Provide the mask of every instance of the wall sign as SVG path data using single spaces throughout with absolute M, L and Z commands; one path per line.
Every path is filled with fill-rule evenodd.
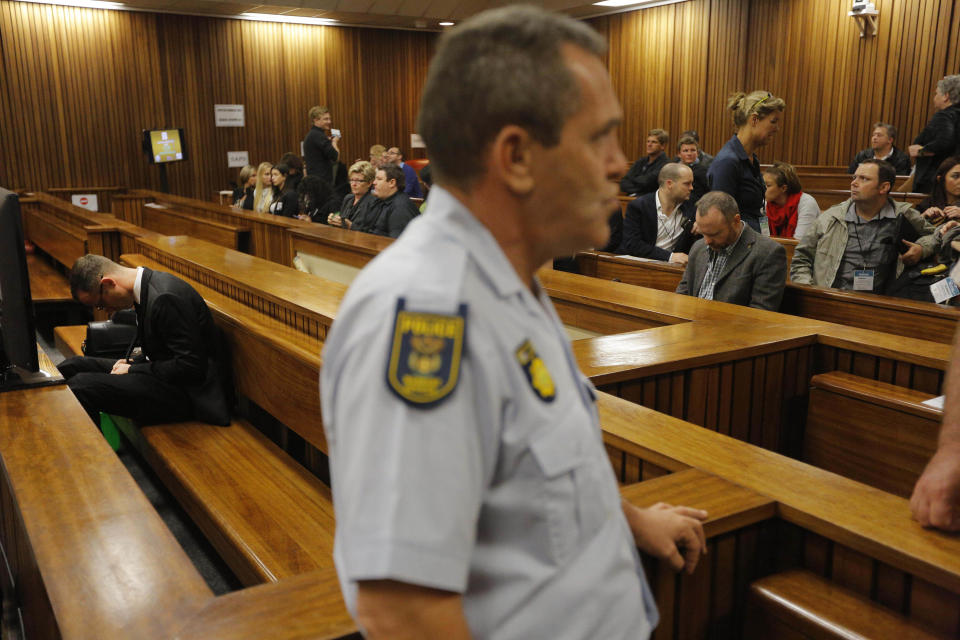
M 216 127 L 245 127 L 245 122 L 244 105 L 240 104 L 214 104 Z
M 228 164 L 228 168 L 242 167 L 249 164 L 249 153 L 246 151 L 228 151 L 227 154 Z
M 98 212 L 98 200 L 96 194 L 73 194 L 71 197 L 72 204 L 89 210 L 94 212 Z

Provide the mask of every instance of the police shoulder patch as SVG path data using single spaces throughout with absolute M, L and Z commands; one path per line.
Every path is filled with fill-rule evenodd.
M 538 354 L 530 341 L 526 339 L 516 350 L 515 354 L 534 392 L 545 402 L 552 402 L 556 396 L 556 390 L 554 382 L 545 364 Z
M 466 305 L 460 305 L 457 313 L 452 315 L 406 311 L 405 300 L 401 299 L 397 306 L 386 377 L 389 388 L 402 399 L 411 405 L 422 407 L 435 405 L 449 396 L 457 385 L 464 344 L 466 319 Z

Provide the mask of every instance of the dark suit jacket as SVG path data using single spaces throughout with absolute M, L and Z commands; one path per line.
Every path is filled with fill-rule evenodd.
M 404 192 L 398 190 L 395 194 L 384 200 L 380 200 L 379 209 L 376 210 L 376 216 L 367 229 L 360 229 L 374 234 L 393 238 L 397 238 L 413 218 L 419 215 L 419 209 Z M 372 208 L 371 216 L 374 210 Z
M 629 203 L 624 218 L 622 239 L 618 252 L 639 257 L 668 261 L 672 252 L 656 246 L 658 227 L 656 204 L 656 191 L 645 195 Z M 689 221 L 689 225 L 675 245 L 673 252 L 687 253 L 696 238 L 689 230 L 695 220 L 695 207 L 688 201 L 682 204 L 679 211 L 673 215 L 681 215 Z
M 742 235 L 718 280 L 714 290 L 714 300 L 774 311 L 778 310 L 784 292 L 787 269 L 785 248 L 776 241 L 761 235 L 745 224 Z M 698 297 L 709 263 L 710 250 L 701 238 L 695 243 L 689 255 L 689 260 L 682 279 L 675 292 Z
M 621 179 L 620 188 L 626 194 L 642 195 L 656 190 L 659 186 L 658 178 L 661 168 L 670 161 L 665 153 L 661 153 L 653 162 L 649 162 L 649 156 L 643 156 L 634 163 L 625 177 Z
M 141 280 L 140 303 L 135 305 L 138 323 L 138 339 L 145 357 L 131 365 L 129 372 L 150 375 L 183 388 L 193 401 L 196 418 L 215 424 L 229 424 L 229 415 L 220 373 L 218 356 L 219 336 L 205 301 L 191 286 L 171 274 L 145 269 Z

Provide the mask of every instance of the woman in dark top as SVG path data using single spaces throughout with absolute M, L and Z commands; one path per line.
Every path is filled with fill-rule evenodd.
M 917 136 L 908 148 L 910 157 L 915 159 L 913 191 L 919 193 L 932 193 L 937 168 L 948 157 L 957 153 L 960 148 L 960 75 L 949 75 L 938 81 L 933 101 L 937 109 L 924 128 Z
M 333 199 L 330 185 L 318 176 L 308 176 L 302 178 L 297 188 L 299 203 L 299 219 L 319 223 L 327 224 L 328 217 L 340 204 Z
M 349 229 L 357 225 L 363 225 L 370 217 L 371 210 L 377 200 L 371 191 L 371 187 L 375 174 L 375 169 L 371 163 L 366 161 L 355 162 L 350 168 L 349 179 L 350 193 L 343 198 L 338 214 L 331 214 L 328 220 L 329 224 Z
M 960 220 L 960 156 L 951 156 L 942 162 L 937 171 L 931 195 L 914 207 L 919 211 L 932 223 L 937 225 L 948 219 L 955 219 Z
M 292 187 L 292 181 L 288 179 L 289 167 L 281 162 L 273 166 L 271 173 L 271 177 L 273 188 L 273 198 L 268 211 L 273 214 L 288 217 L 297 217 L 298 213 L 298 200 L 297 193 Z
M 784 101 L 766 91 L 755 91 L 749 94 L 736 93 L 728 100 L 727 107 L 731 112 L 737 131 L 715 157 L 708 171 L 711 189 L 726 192 L 734 198 L 738 205 L 741 219 L 757 232 L 762 232 L 761 220 L 766 221 L 764 206 L 764 196 L 766 189 L 756 151 L 770 142 L 779 129 L 779 124 L 785 105 Z
M 257 177 L 256 169 L 250 165 L 246 165 L 241 170 L 239 174 L 238 185 L 233 194 L 233 206 L 248 210 L 253 210 L 254 200 L 254 193 L 256 185 Z

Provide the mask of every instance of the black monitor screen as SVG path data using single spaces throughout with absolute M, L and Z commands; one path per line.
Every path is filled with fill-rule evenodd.
M 39 368 L 36 339 L 34 329 L 34 317 L 18 196 L 10 191 L 0 188 L 0 329 L 5 360 L 3 366 L 14 365 L 31 372 L 37 372 Z

